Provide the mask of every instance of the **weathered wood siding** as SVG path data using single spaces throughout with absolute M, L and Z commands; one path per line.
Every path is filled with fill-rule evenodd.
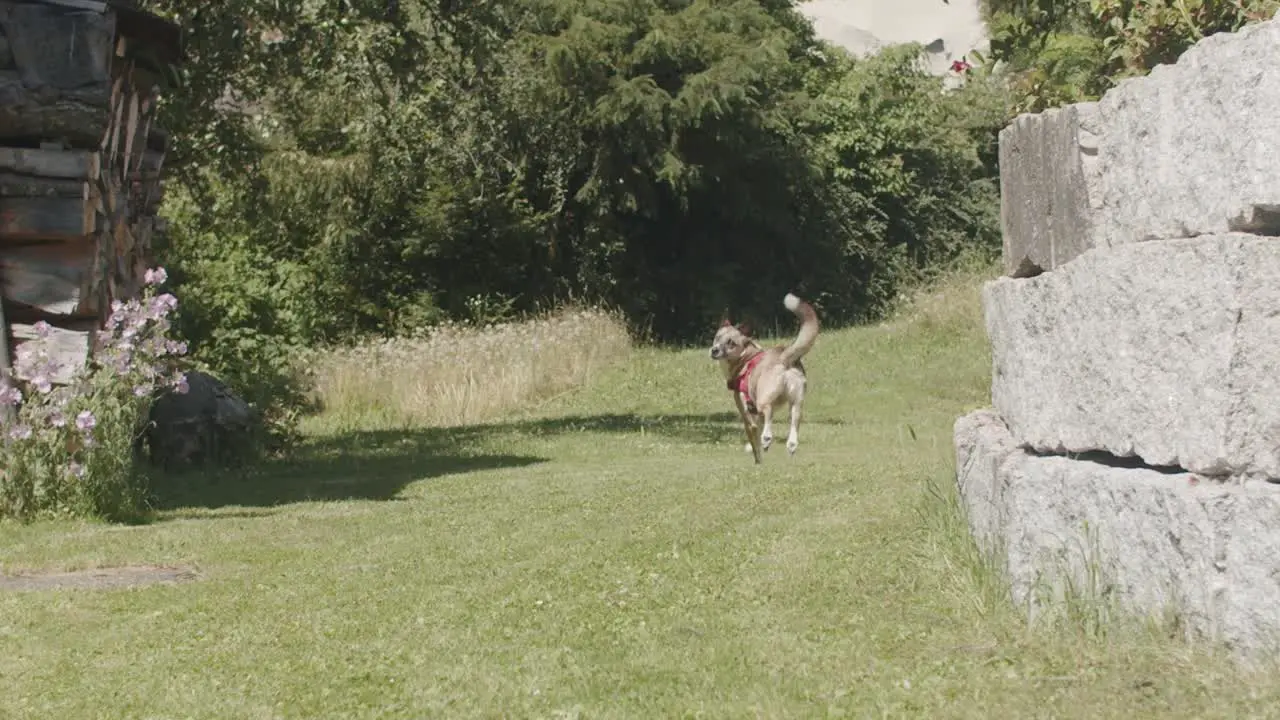
M 100 327 L 113 301 L 137 297 L 150 257 L 162 189 L 160 179 L 167 136 L 153 125 L 160 77 L 155 58 L 174 55 L 173 49 L 152 47 L 146 38 L 125 33 L 116 8 L 91 0 L 0 1 L 0 337 L 0 373 L 7 372 L 18 349 L 29 343 L 41 344 L 66 367 L 56 379 L 65 382 L 91 353 L 93 332 Z M 158 18 L 141 18 L 135 10 L 124 10 L 134 27 L 155 28 Z M 55 330 L 39 338 L 32 326 L 43 319 Z

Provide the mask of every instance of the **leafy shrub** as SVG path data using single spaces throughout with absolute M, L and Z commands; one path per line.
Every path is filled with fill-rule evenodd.
M 1121 79 L 1144 74 L 1158 64 L 1171 63 L 1196 41 L 1214 33 L 1235 31 L 1247 24 L 1271 18 L 1280 7 L 1280 0 L 1091 0 L 1087 2 L 1061 2 L 1057 0 L 985 0 L 983 5 L 990 31 L 992 59 L 1005 64 L 1015 92 L 1015 112 L 1034 112 L 1068 103 L 1095 99 Z
M 66 386 L 55 386 L 49 379 L 61 370 L 40 344 L 26 343 L 18 348 L 15 371 L 29 380 L 0 379 L 0 404 L 16 408 L 15 419 L 0 429 L 0 516 L 28 519 L 43 515 L 64 515 L 124 520 L 141 517 L 146 511 L 146 476 L 135 452 L 155 393 L 169 390 L 187 392 L 185 375 L 175 369 L 177 359 L 186 352 L 185 344 L 170 338 L 170 314 L 178 304 L 172 293 L 156 294 L 155 287 L 166 280 L 163 268 L 147 272 L 148 285 L 141 299 L 115 304 L 105 328 L 97 335 L 94 357 Z M 49 332 L 48 324 L 36 324 L 41 338 Z
M 269 448 L 288 440 L 295 430 L 297 415 L 305 406 L 304 388 L 300 385 L 293 365 L 300 349 L 314 339 L 309 333 L 309 323 L 313 317 L 314 275 L 301 264 L 280 259 L 264 247 L 261 236 L 236 217 L 220 217 L 211 223 L 200 217 L 191 195 L 179 187 L 165 203 L 171 218 L 169 238 L 162 252 L 169 262 L 175 284 L 181 288 L 185 301 L 174 319 L 183 337 L 191 338 L 190 359 L 193 365 L 222 379 L 237 394 L 263 415 L 265 434 L 262 446 Z M 200 229 L 210 223 L 220 232 Z
M 890 47 L 875 56 L 856 60 L 837 54 L 829 78 L 819 92 L 823 123 L 814 134 L 831 208 L 841 213 L 842 231 L 841 281 L 834 278 L 820 299 L 828 313 L 861 319 L 881 314 L 904 287 L 921 279 L 921 274 L 945 267 L 965 252 L 996 253 L 1000 245 L 996 134 L 1006 118 L 1005 96 L 999 85 L 982 78 L 972 79 L 956 91 L 944 92 L 941 78 L 930 75 L 921 62 L 922 48 L 914 43 Z
M 978 76 L 951 94 L 918 63 L 919 47 L 903 47 L 860 61 L 819 41 L 792 3 L 643 0 L 627 3 L 567 3 L 560 0 L 524 0 L 439 18 L 433 3 L 355 4 L 339 13 L 333 4 L 248 0 L 203 6 L 154 0 L 145 3 L 180 20 L 194 50 L 164 108 L 164 123 L 174 130 L 173 178 L 163 212 L 172 218 L 170 240 L 162 255 L 185 299 L 179 322 L 197 363 L 223 378 L 285 436 L 306 404 L 290 368 L 300 349 L 414 332 L 445 320 L 502 320 L 567 302 L 603 303 L 664 342 L 700 339 L 726 309 L 764 325 L 790 322 L 778 299 L 789 290 L 813 299 L 829 324 L 870 319 L 885 311 L 904 284 L 945 264 L 963 248 L 995 248 L 998 209 L 994 140 L 1006 109 L 996 84 Z M 243 113 L 217 102 L 230 86 Z

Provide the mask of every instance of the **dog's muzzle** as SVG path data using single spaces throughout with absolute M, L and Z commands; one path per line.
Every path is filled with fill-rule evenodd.
M 723 354 L 718 347 L 712 347 L 710 350 L 710 355 L 711 359 L 716 360 L 720 359 Z

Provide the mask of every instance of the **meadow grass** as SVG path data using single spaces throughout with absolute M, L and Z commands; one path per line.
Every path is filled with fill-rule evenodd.
M 545 314 L 533 318 L 484 326 L 442 325 L 420 336 L 377 340 L 352 347 L 315 353 L 307 362 L 317 404 L 324 410 L 310 423 L 313 430 L 336 423 L 347 428 L 433 427 L 472 423 L 492 419 L 586 383 L 603 364 L 625 360 L 632 344 L 624 321 L 614 313 L 592 308 L 573 308 Z
M 922 292 L 892 323 L 824 334 L 806 362 L 811 384 L 799 453 L 792 459 L 775 447 L 757 467 L 744 451 L 729 395 L 705 350 L 631 349 L 624 364 L 599 363 L 588 385 L 490 422 L 411 428 L 358 428 L 338 417 L 319 422 L 297 455 L 244 477 L 202 481 L 171 493 L 160 522 L 142 528 L 63 522 L 0 526 L 0 566 L 9 571 L 155 563 L 194 567 L 202 578 L 190 584 L 111 591 L 0 592 L 0 716 L 41 718 L 800 717 L 1056 718 L 1267 717 L 1280 707 L 1280 684 L 1271 673 L 1245 673 L 1212 648 L 1188 645 L 1153 624 L 1080 622 L 1070 613 L 1029 626 L 969 538 L 955 498 L 951 428 L 957 414 L 988 403 L 990 361 L 977 307 L 976 280 L 965 276 Z

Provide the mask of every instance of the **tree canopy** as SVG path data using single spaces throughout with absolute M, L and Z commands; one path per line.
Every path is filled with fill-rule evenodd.
M 262 401 L 288 395 L 286 363 L 293 347 L 412 330 L 449 317 L 483 322 L 561 302 L 600 302 L 623 310 L 636 328 L 664 341 L 700 340 L 725 311 L 768 325 L 781 318 L 781 296 L 791 290 L 811 298 L 831 324 L 877 317 L 909 281 L 967 251 L 994 252 L 999 246 L 994 138 L 1007 113 L 998 82 L 978 76 L 953 93 L 923 69 L 916 45 L 858 60 L 816 39 L 809 23 L 785 0 L 552 0 L 482 1 L 227 0 L 197 4 L 152 0 L 147 4 L 184 25 L 191 56 L 166 102 L 163 118 L 176 137 L 166 212 L 174 221 L 165 256 L 185 294 L 181 320 L 198 358 Z

